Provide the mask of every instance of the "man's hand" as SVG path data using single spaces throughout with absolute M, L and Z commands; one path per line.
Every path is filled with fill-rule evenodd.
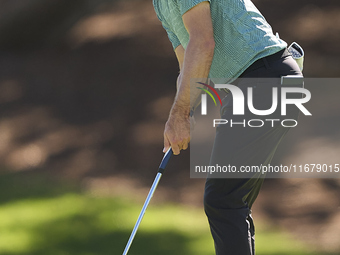
M 186 117 L 185 115 L 177 113 L 172 113 L 174 114 L 170 114 L 168 121 L 166 123 L 164 133 L 164 148 L 163 152 L 166 152 L 169 148 L 171 145 L 174 155 L 178 155 L 180 152 L 180 150 L 186 150 L 190 141 L 190 121 L 189 116 Z

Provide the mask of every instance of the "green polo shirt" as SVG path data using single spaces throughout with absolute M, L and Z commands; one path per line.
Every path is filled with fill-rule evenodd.
M 271 27 L 259 11 L 250 0 L 208 0 L 210 4 L 211 14 L 214 32 L 215 46 L 214 56 L 209 75 L 210 79 L 223 83 L 230 82 L 235 79 L 253 63 L 257 60 L 264 57 L 275 53 L 288 46 L 285 42 L 274 35 Z M 207 0 L 153 0 L 155 10 L 158 17 L 166 31 L 174 49 L 181 44 L 186 50 L 189 40 L 189 36 L 182 19 L 182 15 L 199 3 Z

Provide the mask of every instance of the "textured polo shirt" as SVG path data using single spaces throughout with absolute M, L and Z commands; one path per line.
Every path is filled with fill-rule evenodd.
M 286 42 L 278 38 L 274 35 L 271 27 L 259 11 L 250 0 L 153 0 L 155 10 L 158 17 L 166 31 L 174 49 L 181 44 L 186 50 L 189 40 L 189 35 L 183 23 L 182 15 L 199 3 L 206 1 L 210 3 L 211 14 L 214 33 L 215 47 L 214 56 L 209 75 L 210 78 L 219 82 L 230 82 L 235 79 L 240 75 L 253 63 L 257 60 L 264 57 L 275 53 L 281 50 L 287 46 Z

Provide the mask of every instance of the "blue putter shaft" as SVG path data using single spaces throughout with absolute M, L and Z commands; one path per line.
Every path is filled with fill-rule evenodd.
M 142 209 L 128 241 L 124 250 L 123 255 L 127 255 L 133 240 L 136 234 L 140 224 L 142 220 L 148 206 L 153 195 L 164 172 L 165 168 L 167 165 L 170 159 L 173 154 L 171 147 L 170 147 L 164 156 L 159 167 L 159 169 L 146 199 Z

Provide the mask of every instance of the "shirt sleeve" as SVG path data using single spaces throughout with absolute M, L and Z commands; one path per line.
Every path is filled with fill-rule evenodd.
M 181 44 L 178 38 L 173 31 L 162 22 L 162 25 L 166 31 L 169 39 L 172 44 L 174 50 Z
M 154 0 L 153 3 L 156 14 L 159 20 L 160 20 L 163 27 L 166 31 L 169 39 L 172 45 L 174 50 L 181 44 L 180 41 L 176 35 L 172 30 L 168 24 L 166 22 L 161 16 L 161 13 L 159 9 L 159 2 Z
M 202 2 L 209 2 L 209 4 L 211 0 L 178 0 L 179 6 L 180 4 L 180 9 L 181 15 L 182 15 L 198 4 Z

